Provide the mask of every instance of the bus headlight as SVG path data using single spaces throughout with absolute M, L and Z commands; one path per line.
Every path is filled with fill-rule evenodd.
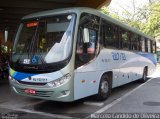
M 56 87 L 61 86 L 61 85 L 66 83 L 67 82 L 71 79 L 71 75 L 69 73 L 60 78 L 55 80 L 48 83 L 47 84 L 51 87 Z
M 9 80 L 13 82 L 17 82 L 16 81 L 13 77 L 9 76 Z

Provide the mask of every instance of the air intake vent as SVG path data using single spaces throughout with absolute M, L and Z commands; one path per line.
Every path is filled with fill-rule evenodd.
M 43 86 L 47 84 L 48 83 L 40 83 L 30 82 L 18 81 L 19 83 L 27 85 L 32 85 Z

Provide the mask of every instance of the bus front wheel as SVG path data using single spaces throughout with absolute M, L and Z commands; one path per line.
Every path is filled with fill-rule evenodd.
M 106 74 L 102 76 L 100 81 L 98 95 L 97 93 L 96 98 L 98 101 L 102 101 L 106 99 L 107 99 L 111 92 L 111 80 L 107 74 Z

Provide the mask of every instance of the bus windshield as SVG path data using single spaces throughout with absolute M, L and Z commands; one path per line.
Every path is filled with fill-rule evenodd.
M 49 63 L 53 63 L 65 60 L 71 53 L 72 45 L 72 39 L 75 16 L 74 14 L 66 14 L 64 15 L 58 15 L 56 16 L 32 19 L 23 21 L 20 26 L 17 34 L 15 40 L 13 48 L 12 57 L 11 59 L 13 63 L 14 62 L 21 64 L 37 65 L 42 64 Z

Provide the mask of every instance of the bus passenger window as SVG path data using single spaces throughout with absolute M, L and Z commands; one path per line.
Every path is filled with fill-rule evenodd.
M 145 52 L 145 38 L 143 36 L 141 39 L 142 48 L 142 52 Z
M 138 51 L 142 51 L 142 47 L 141 36 L 138 36 Z
M 107 47 L 111 48 L 115 48 L 116 44 L 115 45 L 116 41 L 115 42 L 116 38 L 115 29 L 114 25 L 113 25 L 110 23 L 106 21 L 102 21 L 102 30 L 101 28 L 102 39 L 100 40 L 103 40 L 104 46 Z
M 148 52 L 151 53 L 151 49 L 150 40 L 148 38 Z
M 122 44 L 123 44 L 122 47 L 124 50 L 128 50 L 129 49 L 128 44 L 128 33 L 126 31 L 122 30 L 121 32 Z
M 153 53 L 156 53 L 156 42 L 153 41 L 152 45 L 153 49 Z
M 136 51 L 138 46 L 138 41 L 137 43 L 138 39 L 138 37 L 135 33 L 134 35 L 133 33 L 131 41 L 132 43 L 132 50 L 135 51 Z
M 146 37 L 145 40 L 145 52 L 148 52 L 148 41 Z
M 153 44 L 152 46 L 153 42 L 151 39 L 150 42 L 151 53 L 153 53 Z

